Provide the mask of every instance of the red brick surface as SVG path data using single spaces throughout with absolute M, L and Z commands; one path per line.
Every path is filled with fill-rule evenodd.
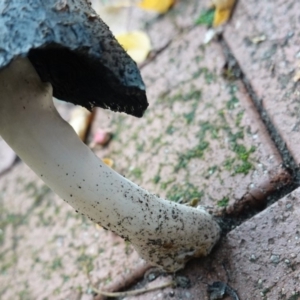
M 300 119 L 299 114 L 300 106 L 300 81 L 294 81 L 294 77 L 300 69 L 300 38 L 299 34 L 300 20 L 299 16 L 300 6 L 300 2 L 291 0 L 262 1 L 256 0 L 239 0 L 237 6 L 230 24 L 226 27 L 224 37 L 229 46 L 254 90 L 270 117 L 273 123 L 287 145 L 297 163 L 300 162 L 299 150 L 300 148 L 299 129 Z M 263 41 L 259 43 L 252 42 L 257 38 L 263 37 Z
M 241 81 L 229 81 L 222 76 L 225 63 L 222 46 L 216 39 L 207 45 L 203 44 L 207 30 L 205 26 L 194 27 L 194 21 L 208 6 L 208 1 L 179 1 L 172 10 L 163 16 L 143 19 L 141 14 L 133 13 L 132 18 L 137 15 L 136 23 L 151 36 L 154 51 L 166 48 L 143 66 L 142 74 L 146 84 L 150 106 L 143 119 L 137 119 L 99 109 L 92 125 L 92 133 L 99 128 L 110 128 L 115 136 L 108 147 L 95 149 L 97 156 L 113 158 L 115 170 L 160 196 L 187 202 L 195 198 L 210 211 L 216 213 L 245 211 L 246 207 L 264 202 L 269 195 L 294 180 L 284 169 L 279 151 L 274 145 L 262 121 Z M 99 288 L 120 287 L 119 280 L 125 276 L 127 280 L 140 276 L 145 269 L 132 247 L 120 239 L 79 216 L 48 189 L 23 163 L 19 163 L 0 177 L 0 298 L 5 300 L 14 299 L 74 299 L 89 300 L 93 298 L 86 272 L 91 269 L 91 279 Z M 191 280 L 191 288 L 167 289 L 130 299 L 209 299 L 206 291 L 207 285 L 217 281 L 227 282 L 238 294 L 241 300 L 252 299 L 298 299 L 299 285 L 300 191 L 296 190 L 278 202 L 231 231 L 220 243 L 209 258 L 193 261 L 180 273 Z M 299 163 L 299 83 L 292 81 L 299 67 L 300 54 L 300 5 L 298 1 L 277 1 L 239 0 L 232 21 L 225 29 L 224 38 L 283 139 L 287 144 L 295 160 Z M 69 107 L 61 109 L 64 117 L 69 115 Z M 157 280 L 150 285 L 169 280 L 168 276 Z M 266 36 L 265 40 L 257 44 L 254 40 Z
M 147 300 L 152 299 L 209 299 L 207 292 L 207 284 L 211 284 L 216 281 L 223 281 L 236 291 L 241 300 L 266 299 L 274 300 L 285 299 L 298 299 L 300 292 L 299 280 L 300 272 L 300 189 L 296 190 L 262 212 L 233 230 L 226 237 L 218 246 L 210 257 L 200 260 L 195 260 L 189 263 L 186 269 L 179 273 L 191 279 L 191 289 L 172 289 L 176 295 L 172 296 L 171 289 L 167 289 L 138 297 L 130 297 L 125 299 Z M 161 279 L 156 282 L 163 281 L 166 279 Z

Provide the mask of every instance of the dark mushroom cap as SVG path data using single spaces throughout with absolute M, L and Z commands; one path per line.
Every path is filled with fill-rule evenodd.
M 136 64 L 127 54 L 114 38 L 108 27 L 95 13 L 86 0 L 1 0 L 0 5 L 0 69 L 6 66 L 17 56 L 27 56 L 43 81 L 52 83 L 53 93 L 56 98 L 71 102 L 91 109 L 96 106 L 141 117 L 148 106 L 144 84 Z

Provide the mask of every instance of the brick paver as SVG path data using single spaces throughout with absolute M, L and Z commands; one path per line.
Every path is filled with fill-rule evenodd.
M 0 299 L 74 299 L 82 294 L 89 293 L 88 284 L 87 270 L 93 270 L 91 277 L 94 283 L 98 282 L 100 288 L 109 284 L 113 278 L 123 273 L 128 273 L 140 263 L 139 257 L 130 245 L 115 235 L 97 226 L 82 216 L 77 214 L 58 197 L 22 163 L 18 163 L 7 175 L 1 177 L 0 184 L 0 222 L 1 226 L 0 239 Z
M 142 74 L 148 89 L 150 106 L 142 120 L 99 109 L 92 129 L 108 127 L 112 129 L 114 138 L 108 147 L 96 150 L 97 156 L 113 158 L 115 170 L 153 192 L 176 201 L 187 202 L 196 198 L 212 212 L 239 212 L 249 205 L 258 204 L 266 199 L 267 195 L 287 184 L 291 178 L 282 166 L 282 160 L 278 151 L 272 142 L 241 81 L 224 79 L 222 69 L 226 62 L 219 41 L 214 41 L 207 45 L 203 44 L 207 28 L 192 26 L 197 17 L 207 6 L 206 2 L 189 0 L 179 2 L 171 12 L 152 21 L 147 20 L 147 31 L 152 39 L 155 51 L 168 46 L 142 68 Z M 85 270 L 92 270 L 91 277 L 102 288 L 113 283 L 117 275 L 133 272 L 140 264 L 140 260 L 130 245 L 79 216 L 48 189 L 23 163 L 19 163 L 9 172 L 0 177 L 0 208 L 1 212 L 0 253 L 0 298 L 8 299 L 92 299 L 91 292 Z M 192 261 L 180 274 L 190 277 L 192 287 L 188 289 L 168 289 L 133 299 L 207 299 L 206 286 L 215 281 L 225 281 L 237 291 L 241 299 L 293 299 L 293 293 L 300 292 L 298 287 L 299 217 L 300 193 L 298 190 L 230 232 L 209 258 Z M 299 5 L 296 1 L 264 2 L 240 0 L 232 22 L 225 32 L 225 39 L 246 75 L 297 161 L 298 100 L 299 86 L 292 79 L 297 67 L 299 40 L 296 29 L 299 24 Z M 268 40 L 254 45 L 250 38 L 264 35 Z
M 149 109 L 141 120 L 98 109 L 98 115 L 93 127 L 110 127 L 115 134 L 114 140 L 104 152 L 98 151 L 99 156 L 109 155 L 115 162 L 115 167 L 117 171 L 149 190 L 172 200 L 185 202 L 198 197 L 201 205 L 218 209 L 226 207 L 228 211 L 237 210 L 244 204 L 264 200 L 269 192 L 276 190 L 288 180 L 288 175 L 281 167 L 282 161 L 241 82 L 230 82 L 222 77 L 222 71 L 225 61 L 220 44 L 216 41 L 204 46 L 203 42 L 206 31 L 206 27 L 197 27 L 176 38 L 169 47 L 153 61 L 142 69 L 142 74 L 148 89 Z
M 299 100 L 300 94 L 300 80 L 295 82 L 294 78 L 300 69 L 300 38 L 299 34 L 300 20 L 299 16 L 300 6 L 300 2 L 291 0 L 287 1 L 281 0 L 271 1 L 247 0 L 239 0 L 231 22 L 226 26 L 224 37 L 230 48 L 233 54 L 237 59 L 243 71 L 250 82 L 261 103 L 266 110 L 276 128 L 287 145 L 298 165 L 300 161 L 299 151 L 300 147 L 299 131 L 300 117 L 299 119 L 300 104 Z M 258 44 L 255 40 L 262 40 Z
M 210 298 L 207 292 L 207 285 L 217 281 L 225 282 L 236 291 L 241 300 L 267 299 L 271 300 L 288 299 L 298 299 L 300 294 L 299 278 L 300 274 L 300 225 L 299 221 L 300 215 L 300 189 L 296 190 L 262 212 L 235 229 L 227 235 L 210 257 L 191 261 L 181 275 L 187 276 L 191 281 L 191 287 L 187 289 L 167 289 L 142 296 L 125 298 L 129 300 L 168 299 L 186 299 L 195 300 L 201 299 L 205 300 Z M 160 281 L 166 281 L 161 279 L 151 285 L 156 285 Z

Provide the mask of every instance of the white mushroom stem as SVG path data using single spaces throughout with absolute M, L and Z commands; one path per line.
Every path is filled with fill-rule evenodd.
M 18 58 L 6 68 L 0 71 L 0 134 L 3 138 L 41 179 L 56 193 L 77 211 L 87 216 L 93 221 L 121 236 L 132 243 L 142 258 L 153 264 L 172 272 L 184 267 L 185 263 L 189 258 L 207 255 L 219 238 L 220 230 L 218 225 L 209 214 L 202 210 L 181 205 L 160 198 L 150 193 L 118 174 L 104 164 L 78 137 L 68 123 L 61 118 L 53 105 L 51 84 L 42 83 L 37 73 L 29 61 L 23 58 Z

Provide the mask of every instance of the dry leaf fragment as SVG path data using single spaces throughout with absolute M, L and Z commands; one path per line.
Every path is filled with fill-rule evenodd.
M 235 0 L 212 0 L 213 3 L 216 9 L 214 19 L 213 26 L 216 27 L 221 25 L 228 21 L 230 17 L 235 4 Z
M 258 35 L 251 38 L 250 39 L 253 44 L 258 44 L 266 40 L 266 35 L 262 34 L 260 35 Z
M 86 136 L 87 130 L 89 126 L 92 119 L 92 113 L 83 107 L 78 107 L 74 108 L 71 114 L 70 120 L 69 123 L 73 128 L 82 141 L 84 141 Z
M 151 49 L 151 43 L 149 38 L 147 34 L 141 31 L 133 31 L 131 32 L 126 33 L 122 34 L 119 34 L 115 36 L 118 41 L 123 47 L 127 52 L 130 57 L 137 63 L 142 63 L 147 57 Z
M 114 164 L 114 161 L 112 159 L 108 158 L 103 158 L 102 161 L 108 166 L 112 168 Z
M 175 0 L 142 0 L 142 1 L 138 3 L 138 6 L 143 9 L 147 10 L 151 10 L 157 12 L 161 14 L 166 13 L 171 7 L 174 4 Z
M 300 81 L 300 70 L 297 70 L 293 78 L 293 81 L 296 82 Z

